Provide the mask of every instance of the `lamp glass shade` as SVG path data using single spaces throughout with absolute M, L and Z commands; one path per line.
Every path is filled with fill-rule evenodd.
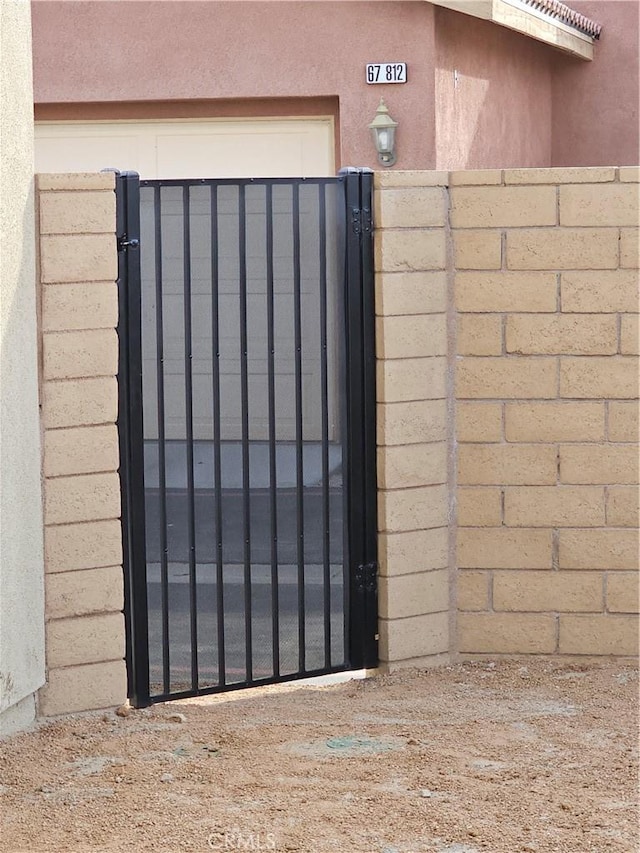
M 385 128 L 378 128 L 374 131 L 376 148 L 379 153 L 391 153 L 394 147 L 395 128 L 391 127 Z
M 398 124 L 391 117 L 383 99 L 382 98 L 380 104 L 376 112 L 374 119 L 369 126 L 371 130 L 375 148 L 378 154 L 378 160 L 384 166 L 389 166 L 394 164 L 396 160 L 395 153 L 395 131 Z

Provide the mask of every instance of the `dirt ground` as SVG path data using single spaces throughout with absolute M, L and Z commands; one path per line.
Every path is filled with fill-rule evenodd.
M 304 853 L 520 853 L 630 853 L 638 850 L 638 671 L 627 663 L 585 664 L 529 659 L 505 662 L 478 662 L 425 671 L 412 671 L 329 687 L 295 688 L 281 686 L 152 707 L 121 718 L 112 713 L 66 718 L 1 743 L 1 851 L 8 853 L 54 853 L 239 850 L 300 851 Z

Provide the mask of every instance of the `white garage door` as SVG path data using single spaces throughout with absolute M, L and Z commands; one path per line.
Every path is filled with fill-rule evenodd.
M 138 171 L 143 179 L 252 177 L 329 176 L 335 175 L 333 120 L 328 118 L 283 120 L 267 119 L 220 119 L 187 121 L 103 122 L 42 122 L 36 124 L 36 172 L 66 172 L 99 171 L 105 168 Z
M 143 179 L 180 179 L 274 177 L 326 177 L 335 175 L 333 124 L 332 119 L 294 120 L 216 120 L 149 122 L 40 123 L 36 125 L 36 172 L 84 172 L 111 168 L 138 171 Z M 184 366 L 181 189 L 164 188 L 162 217 L 163 241 L 163 282 L 167 327 L 165 331 L 165 394 L 167 439 L 184 440 Z M 210 268 L 208 206 L 195 193 L 191 204 L 193 252 L 196 259 L 192 272 L 194 320 L 193 339 L 194 352 L 209 352 L 211 335 L 205 324 L 211 312 L 211 283 L 205 271 Z M 300 203 L 301 248 L 305 267 L 301 282 L 303 303 L 317 298 L 318 282 L 314 274 L 317 252 L 309 259 L 305 247 L 318 231 L 317 186 L 301 190 Z M 194 364 L 195 413 L 194 432 L 198 440 L 212 435 L 211 358 L 195 359 Z M 223 438 L 233 441 L 240 437 L 240 421 L 234 414 L 240 409 L 237 359 L 222 360 L 220 371 L 227 398 L 222 420 Z M 236 273 L 220 282 L 220 327 L 225 351 L 238 346 L 238 283 Z M 255 259 L 248 257 L 253 270 L 248 284 L 250 337 L 255 348 L 266 353 L 265 311 L 252 311 L 254 304 L 261 307 L 266 291 L 264 272 L 255 271 Z M 232 262 L 238 251 L 237 206 L 233 187 L 219 190 L 220 237 L 228 236 L 221 250 L 223 261 Z M 291 189 L 285 188 L 274 192 L 275 242 L 288 257 L 291 237 Z M 149 252 L 142 256 L 144 330 L 153 329 L 155 313 L 155 270 L 145 261 L 154 254 Z M 154 210 L 151 192 L 144 189 L 141 201 L 141 226 L 144 245 L 153 245 Z M 279 316 L 288 316 L 293 309 L 293 282 L 290 271 L 276 282 Z M 319 399 L 306 395 L 307 438 L 318 439 L 320 430 Z M 318 319 L 305 313 L 307 352 L 320 353 Z M 257 359 L 249 363 L 250 379 L 259 394 L 266 389 L 266 361 Z M 145 438 L 157 439 L 153 390 L 146 394 Z M 144 334 L 143 373 L 149 378 L 156 370 L 155 342 Z M 277 380 L 293 400 L 293 379 L 289 361 L 276 362 Z M 305 382 L 316 388 L 320 369 L 320 358 L 308 356 L 304 362 Z M 285 405 L 278 414 L 278 437 L 293 438 L 293 427 Z M 249 231 L 260 229 L 261 216 L 253 208 L 258 203 L 250 197 L 247 224 Z M 251 423 L 251 439 L 266 439 L 266 421 L 254 416 Z M 287 330 L 281 330 L 277 350 L 286 352 L 291 344 Z

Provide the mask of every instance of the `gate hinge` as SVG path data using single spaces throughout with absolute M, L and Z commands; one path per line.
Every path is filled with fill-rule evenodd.
M 351 211 L 351 223 L 354 234 L 358 235 L 371 233 L 373 225 L 371 209 L 368 207 L 359 208 L 353 207 Z
M 375 592 L 377 588 L 377 582 L 378 566 L 377 562 L 369 562 L 371 563 L 361 564 L 356 567 L 355 574 L 355 581 L 356 587 L 360 590 L 368 592 Z
M 139 239 L 134 238 L 128 239 L 126 234 L 125 234 L 117 238 L 117 248 L 118 252 L 124 251 L 129 248 L 134 249 L 139 248 L 140 243 Z

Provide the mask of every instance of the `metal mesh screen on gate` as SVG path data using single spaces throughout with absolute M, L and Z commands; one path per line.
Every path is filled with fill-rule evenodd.
M 140 181 L 132 172 L 118 178 L 120 337 L 120 433 L 129 683 L 132 701 L 137 704 L 372 665 L 376 660 L 375 400 L 370 200 L 371 178 L 363 193 L 360 172 L 333 179 L 300 179 Z
M 341 265 L 336 223 L 336 182 L 318 181 L 142 183 L 140 196 L 144 458 L 150 685 L 152 695 L 345 667 L 345 601 L 342 451 L 343 383 Z

